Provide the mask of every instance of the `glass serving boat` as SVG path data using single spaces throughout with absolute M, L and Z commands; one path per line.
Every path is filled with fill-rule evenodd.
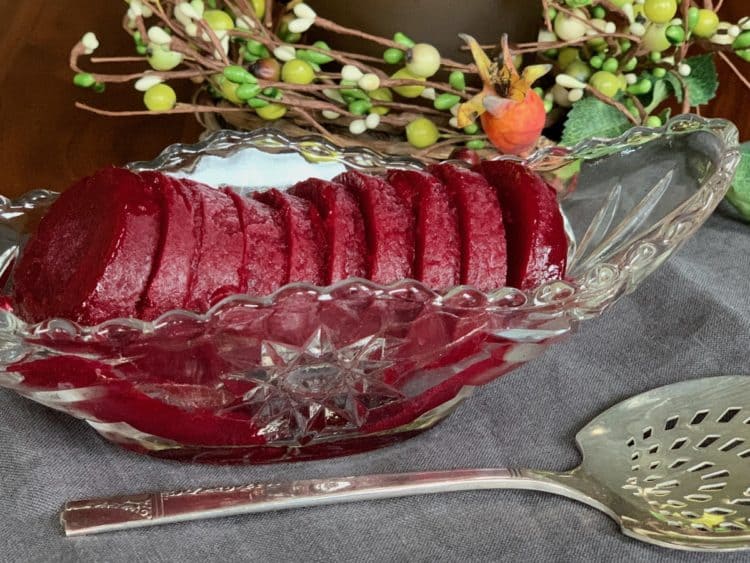
M 81 326 L 62 318 L 30 325 L 14 315 L 9 297 L 0 311 L 0 385 L 40 403 L 85 420 L 105 438 L 134 451 L 169 459 L 219 463 L 261 463 L 315 459 L 365 451 L 409 438 L 446 418 L 478 385 L 484 385 L 541 354 L 550 345 L 572 333 L 580 321 L 596 316 L 637 286 L 699 228 L 726 193 L 739 159 L 736 129 L 729 122 L 682 115 L 659 129 L 634 128 L 617 139 L 586 141 L 571 149 L 555 147 L 539 151 L 525 161 L 558 187 L 569 240 L 569 266 L 566 278 L 526 292 L 506 287 L 487 293 L 463 285 L 440 293 L 410 279 L 386 287 L 356 278 L 325 287 L 292 283 L 267 296 L 229 295 L 204 315 L 174 310 L 151 322 L 116 318 L 96 326 Z M 376 173 L 386 168 L 421 168 L 419 161 L 380 155 L 367 149 L 341 149 L 318 137 L 288 138 L 271 129 L 252 132 L 220 131 L 197 145 L 168 147 L 154 162 L 130 164 L 133 170 L 156 170 L 217 185 L 228 184 L 244 192 L 268 186 L 285 187 L 308 177 L 330 178 L 350 168 Z M 0 269 L 7 296 L 12 286 L 12 266 L 28 234 L 54 200 L 56 194 L 38 190 L 14 201 L 0 200 Z

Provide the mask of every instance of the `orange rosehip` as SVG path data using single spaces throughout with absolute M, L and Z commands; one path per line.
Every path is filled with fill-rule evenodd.
M 502 37 L 503 59 L 503 66 L 492 62 L 474 39 L 466 35 L 461 36 L 469 45 L 485 88 L 478 95 L 460 106 L 457 118 L 459 127 L 465 127 L 480 117 L 483 128 L 489 139 L 498 150 L 503 153 L 523 156 L 534 148 L 539 139 L 546 120 L 546 113 L 543 101 L 531 87 L 534 81 L 550 71 L 552 65 L 533 65 L 526 67 L 520 75 L 513 62 L 506 35 Z

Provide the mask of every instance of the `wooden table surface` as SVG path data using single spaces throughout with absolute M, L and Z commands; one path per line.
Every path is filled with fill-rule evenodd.
M 70 47 L 87 31 L 95 31 L 101 42 L 100 55 L 124 54 L 132 45 L 132 41 L 119 27 L 125 4 L 114 0 L 89 0 L 74 3 L 37 0 L 16 1 L 0 0 L 0 10 L 4 20 L 0 37 L 0 129 L 0 193 L 11 196 L 36 188 L 64 189 L 75 179 L 105 165 L 153 158 L 166 145 L 177 142 L 194 142 L 202 130 L 192 115 L 118 118 L 97 116 L 74 108 L 74 100 L 89 100 L 114 108 L 134 108 L 140 105 L 137 93 L 129 87 L 111 88 L 104 97 L 73 87 L 67 59 Z M 720 61 L 722 76 L 721 96 L 703 113 L 732 119 L 740 127 L 743 140 L 750 139 L 750 112 L 745 105 L 750 94 Z M 747 0 L 725 0 L 721 12 L 723 20 L 734 21 L 750 12 Z M 739 61 L 738 66 L 750 77 L 750 64 Z

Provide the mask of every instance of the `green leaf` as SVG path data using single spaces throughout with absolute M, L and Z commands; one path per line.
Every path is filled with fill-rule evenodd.
M 674 93 L 678 103 L 682 103 L 683 99 L 683 88 L 682 83 L 678 75 L 673 72 L 669 72 L 665 75 L 664 79 Z
M 691 107 L 699 106 L 707 103 L 715 97 L 719 85 L 718 80 L 718 75 L 712 53 L 698 56 L 685 59 L 685 63 L 691 67 L 691 74 L 683 79 L 687 88 L 688 97 Z
M 750 221 L 750 143 L 746 143 L 740 146 L 741 152 L 741 159 L 732 186 L 727 195 L 727 199 L 740 213 L 744 219 Z
M 653 112 L 661 103 L 669 97 L 669 88 L 664 80 L 659 79 L 653 83 L 652 96 L 651 102 L 645 107 L 645 111 L 649 114 Z
M 607 138 L 616 137 L 630 128 L 632 124 L 624 114 L 617 109 L 593 97 L 587 96 L 574 103 L 567 116 L 562 137 L 561 144 L 571 146 L 583 140 L 595 137 Z

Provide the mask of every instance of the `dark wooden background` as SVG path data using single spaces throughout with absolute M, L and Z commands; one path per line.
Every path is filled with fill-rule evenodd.
M 0 0 L 3 21 L 0 33 L 0 193 L 13 196 L 35 188 L 64 189 L 75 179 L 101 166 L 153 158 L 162 148 L 171 143 L 195 141 L 201 129 L 192 115 L 176 116 L 116 118 L 98 116 L 73 108 L 75 99 L 94 101 L 112 108 L 140 108 L 137 93 L 130 87 L 113 88 L 102 98 L 73 86 L 67 60 L 70 47 L 87 31 L 93 30 L 102 43 L 97 55 L 121 55 L 132 47 L 132 41 L 120 28 L 120 19 L 124 11 L 122 0 L 91 0 L 75 2 L 51 2 L 44 0 Z M 750 139 L 750 112 L 747 107 L 750 94 L 720 61 L 722 76 L 721 96 L 703 113 L 728 118 L 739 124 L 744 141 Z M 733 21 L 744 15 L 750 15 L 750 4 L 745 0 L 726 0 L 721 11 L 723 19 Z M 739 61 L 740 68 L 750 77 L 750 64 Z

